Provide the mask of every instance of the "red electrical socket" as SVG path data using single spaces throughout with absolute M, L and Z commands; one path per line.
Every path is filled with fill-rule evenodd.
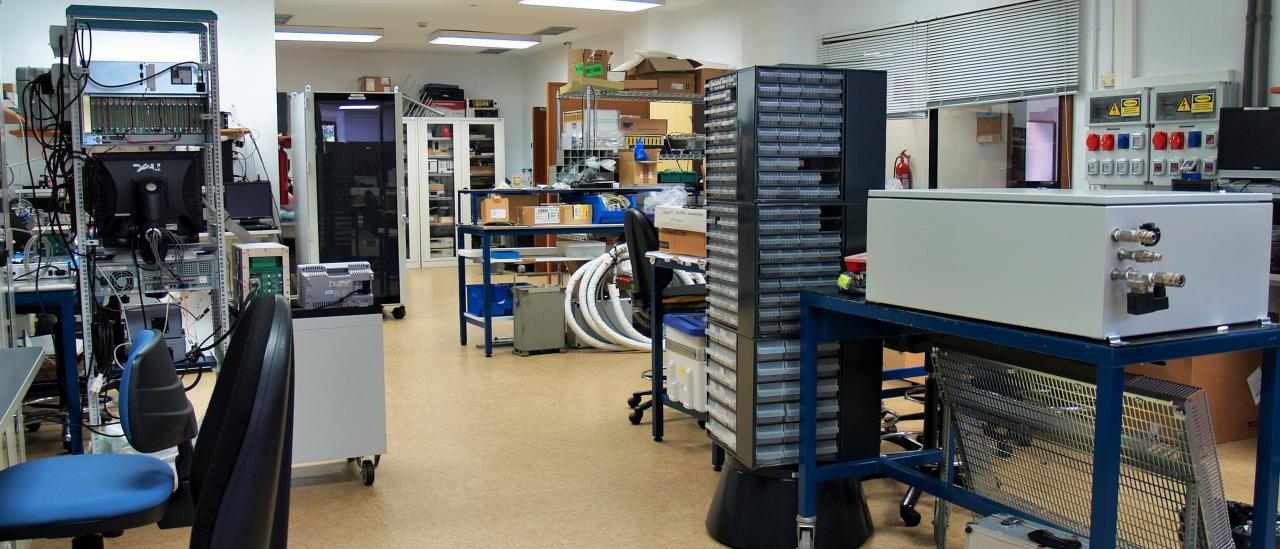
M 1115 134 L 1107 133 L 1102 135 L 1101 142 L 1102 149 L 1106 151 L 1111 151 L 1115 150 L 1116 138 Z
M 1086 144 L 1087 150 L 1091 152 L 1095 152 L 1099 150 L 1100 146 L 1100 139 L 1098 135 L 1099 134 L 1089 133 L 1086 138 Z
M 1175 150 L 1179 150 L 1183 149 L 1185 145 L 1186 135 L 1183 131 L 1176 131 L 1175 132 L 1171 132 L 1169 142 L 1170 149 Z
M 1165 150 L 1168 143 L 1168 136 L 1166 132 L 1162 131 L 1157 131 L 1153 133 L 1151 142 L 1154 150 Z

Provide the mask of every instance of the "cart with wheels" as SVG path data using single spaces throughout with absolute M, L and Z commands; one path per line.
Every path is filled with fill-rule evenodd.
M 383 318 L 381 306 L 365 308 L 294 310 L 295 365 L 293 463 L 297 465 L 346 460 L 348 464 L 354 463 L 364 485 L 372 485 L 382 456 L 387 450 L 382 324 Z

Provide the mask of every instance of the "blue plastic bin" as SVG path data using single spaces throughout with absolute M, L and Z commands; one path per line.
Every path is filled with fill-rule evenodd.
M 531 285 L 528 283 L 494 283 L 490 285 L 491 290 L 490 312 L 491 316 L 508 316 L 513 314 L 514 299 L 512 289 L 514 285 L 525 286 Z M 476 316 L 483 316 L 483 284 L 468 284 L 466 289 L 467 293 L 467 312 Z
M 585 195 L 583 202 L 591 205 L 592 209 L 592 224 L 620 224 L 624 222 L 624 218 L 625 210 L 618 210 L 614 211 L 608 210 L 603 200 L 598 193 Z M 634 195 L 626 195 L 632 207 L 636 207 L 636 200 Z
M 705 336 L 707 321 L 707 315 L 704 313 L 673 313 L 662 316 L 664 325 L 691 337 L 700 338 Z

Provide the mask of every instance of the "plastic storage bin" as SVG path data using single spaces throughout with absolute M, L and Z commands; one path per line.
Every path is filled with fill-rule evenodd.
M 490 312 L 491 316 L 509 316 L 513 314 L 514 303 L 512 290 L 512 286 L 529 286 L 529 283 L 494 283 L 490 285 L 491 291 Z M 483 316 L 483 284 L 469 284 L 466 289 L 467 295 L 467 312 L 472 315 Z
M 698 411 L 706 411 L 707 394 L 706 365 L 706 328 L 707 318 L 704 313 L 667 314 L 663 317 L 665 345 L 664 360 L 667 394 L 672 401 L 681 403 L 687 408 Z
M 598 194 L 592 193 L 585 196 L 583 202 L 592 206 L 592 224 L 620 224 L 624 222 L 624 218 L 625 210 L 609 210 L 604 201 Z M 637 207 L 637 199 L 635 195 L 626 195 L 631 207 Z

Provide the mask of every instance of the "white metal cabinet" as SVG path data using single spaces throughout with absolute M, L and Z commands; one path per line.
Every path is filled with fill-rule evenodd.
M 405 139 L 407 154 L 408 220 L 409 267 L 452 266 L 457 248 L 471 249 L 471 242 L 454 242 L 454 224 L 470 222 L 471 210 L 470 197 L 457 192 L 475 188 L 491 188 L 506 178 L 503 119 L 426 117 L 405 119 Z
M 382 314 L 349 314 L 306 318 L 304 312 L 296 311 L 293 321 L 295 363 L 293 461 L 295 465 L 315 462 L 381 455 L 387 452 L 386 417 Z

